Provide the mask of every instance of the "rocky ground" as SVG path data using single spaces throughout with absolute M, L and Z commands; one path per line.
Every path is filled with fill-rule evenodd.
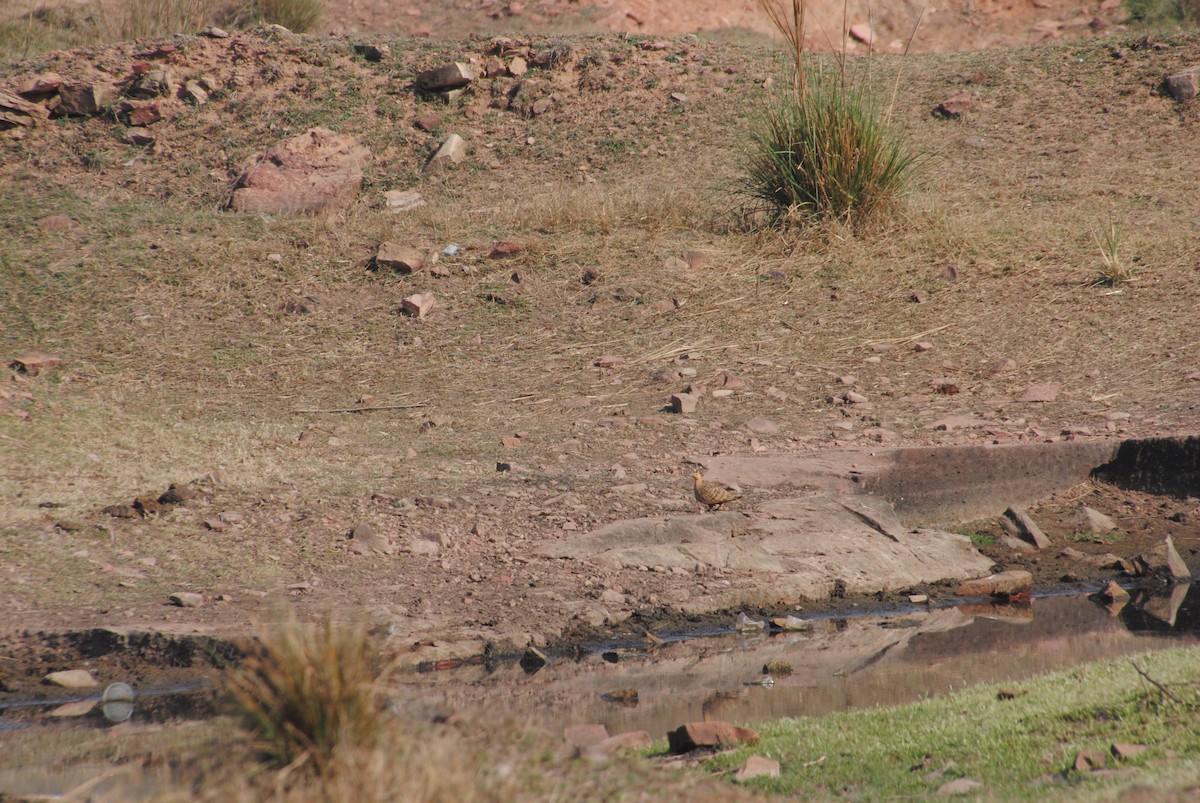
M 265 29 L 51 54 L 5 68 L 4 214 L 15 234 L 2 244 L 6 377 L 0 433 L 5 628 L 78 628 L 103 626 L 243 634 L 282 605 L 369 621 L 410 649 L 412 659 L 582 638 L 619 626 L 677 624 L 750 601 L 779 613 L 842 603 L 825 594 L 771 593 L 760 567 L 600 561 L 558 554 L 577 537 L 621 519 L 693 513 L 690 475 L 720 454 L 812 454 L 828 448 L 1147 437 L 1195 432 L 1194 226 L 1195 193 L 1166 143 L 1188 142 L 1196 110 L 1162 90 L 1162 78 L 1200 61 L 1196 41 L 1118 32 L 1109 40 L 984 53 L 875 59 L 866 78 L 895 93 L 894 124 L 928 163 L 900 216 L 868 231 L 830 225 L 797 235 L 756 232 L 735 187 L 746 118 L 780 73 L 765 50 L 692 38 L 525 35 L 458 41 L 311 38 Z M 1096 582 L 1113 573 L 1063 550 L 1132 557 L 1169 532 L 1188 560 L 1196 547 L 1193 503 L 1086 485 L 1075 490 L 1118 521 L 1120 534 L 1093 545 L 1064 523 L 1076 507 L 1049 503 L 1046 528 L 1056 547 L 1034 556 L 999 550 L 991 525 L 969 525 L 993 563 L 1033 569 L 1037 583 Z M 1137 281 L 1115 288 L 1095 288 L 1097 226 L 1120 222 Z M 779 502 L 796 489 L 743 487 L 742 512 Z M 949 591 L 918 578 L 888 594 Z M 458 62 L 467 74 L 421 77 Z M 951 118 L 933 111 L 957 96 Z

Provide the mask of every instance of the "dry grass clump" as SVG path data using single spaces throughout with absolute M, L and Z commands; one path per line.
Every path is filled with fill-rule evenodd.
M 35 54 L 56 49 L 98 45 L 105 42 L 167 37 L 177 33 L 192 33 L 210 24 L 224 23 L 236 16 L 236 4 L 230 0 L 124 0 L 115 3 L 101 0 L 81 3 L 50 5 L 42 4 L 18 16 L 0 16 L 0 59 L 26 58 Z
M 865 220 L 892 202 L 903 190 L 916 164 L 887 125 L 888 116 L 879 110 L 865 85 L 848 79 L 844 54 L 832 75 L 808 73 L 804 61 L 804 0 L 792 0 L 790 12 L 782 6 L 782 0 L 760 0 L 760 4 L 787 41 L 792 62 L 792 87 L 780 94 L 753 128 L 745 192 L 764 204 L 772 226 L 818 219 Z
M 301 624 L 293 617 L 284 621 L 274 632 L 261 638 L 261 650 L 247 659 L 228 681 L 229 694 L 256 737 L 258 746 L 271 764 L 293 768 L 311 762 L 318 774 L 327 771 L 342 751 L 374 747 L 384 723 L 378 700 L 379 668 L 376 651 L 361 626 L 336 624 L 328 618 L 318 625 Z
M 1111 222 L 1108 226 L 1093 234 L 1093 238 L 1100 252 L 1101 262 L 1100 272 L 1094 282 L 1095 286 L 1113 287 L 1131 281 L 1136 271 L 1134 264 L 1122 257 L 1120 252 L 1121 230 L 1118 224 Z
M 255 0 L 253 10 L 256 15 L 266 22 L 281 25 L 294 32 L 303 33 L 315 27 L 322 17 L 322 6 L 319 0 Z

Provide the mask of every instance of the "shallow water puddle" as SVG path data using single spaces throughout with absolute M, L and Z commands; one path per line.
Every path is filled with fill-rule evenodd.
M 553 726 L 592 722 L 605 723 L 610 733 L 643 729 L 658 737 L 683 723 L 703 719 L 722 719 L 743 723 L 908 702 L 986 682 L 1018 682 L 1036 675 L 1092 661 L 1200 642 L 1200 591 L 1187 584 L 1155 593 L 1137 590 L 1128 602 L 1107 605 L 1083 595 L 1038 597 L 1026 605 L 969 605 L 858 616 L 816 618 L 810 631 L 782 633 L 733 633 L 691 638 L 676 635 L 658 646 L 598 650 L 580 658 L 558 657 L 531 674 L 514 661 L 490 665 L 464 665 L 451 671 L 406 675 L 394 691 L 398 708 L 425 716 L 435 709 L 468 710 L 497 709 Z

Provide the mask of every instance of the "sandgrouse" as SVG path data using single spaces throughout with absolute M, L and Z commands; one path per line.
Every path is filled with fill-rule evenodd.
M 696 472 L 692 476 L 694 484 L 694 493 L 696 500 L 710 510 L 719 509 L 721 505 L 742 498 L 740 494 L 715 485 L 709 485 L 704 482 L 700 473 Z

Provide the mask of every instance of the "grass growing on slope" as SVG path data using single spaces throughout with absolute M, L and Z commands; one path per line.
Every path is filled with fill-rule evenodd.
M 976 791 L 991 800 L 1090 799 L 1138 784 L 1152 784 L 1162 795 L 1200 787 L 1200 698 L 1195 684 L 1200 649 L 1188 648 L 1092 665 L 1043 677 L 1011 689 L 990 685 L 911 705 L 813 718 L 782 720 L 760 726 L 760 742 L 717 757 L 707 766 L 715 772 L 736 769 L 753 753 L 780 761 L 781 777 L 754 781 L 763 791 L 809 799 L 877 799 L 935 794 L 943 784 L 962 777 L 982 784 Z M 1076 756 L 1085 749 L 1106 755 L 1106 769 L 1119 769 L 1117 773 L 1078 772 L 1073 768 Z M 1145 745 L 1147 749 L 1137 757 L 1119 761 L 1110 754 L 1113 743 Z M 1136 664 L 1153 682 L 1138 673 Z

